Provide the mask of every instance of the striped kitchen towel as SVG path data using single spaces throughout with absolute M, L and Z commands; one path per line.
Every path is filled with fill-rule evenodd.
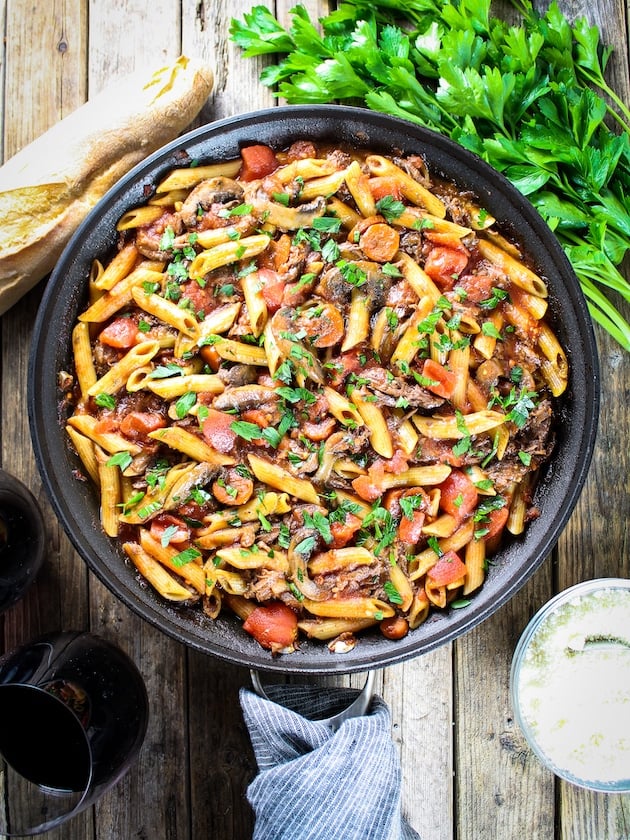
M 248 788 L 247 797 L 255 812 L 254 840 L 419 840 L 418 835 L 401 816 L 401 770 L 397 750 L 391 739 L 391 721 L 388 707 L 380 697 L 373 698 L 368 714 L 345 720 L 335 733 L 321 719 L 335 714 L 354 700 L 358 692 L 351 689 L 323 689 L 313 686 L 269 685 L 265 690 L 268 700 L 247 689 L 241 689 L 241 705 L 258 765 L 258 774 Z

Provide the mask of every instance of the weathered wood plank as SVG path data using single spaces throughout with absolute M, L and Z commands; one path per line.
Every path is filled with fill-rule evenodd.
M 91 578 L 89 591 L 91 622 L 94 630 L 113 640 L 129 653 L 140 669 L 146 682 L 151 706 L 151 717 L 141 759 L 124 780 L 98 803 L 95 812 L 97 837 L 162 837 L 166 840 L 186 840 L 190 835 L 190 806 L 187 761 L 188 735 L 188 705 L 186 697 L 186 652 L 183 646 L 171 640 L 136 616 L 95 579 Z M 154 68 L 180 54 L 180 4 L 167 0 L 152 0 L 149 8 L 144 0 L 132 0 L 132 2 L 92 3 L 90 7 L 90 26 L 88 75 L 90 95 L 94 95 L 113 80 L 143 67 Z

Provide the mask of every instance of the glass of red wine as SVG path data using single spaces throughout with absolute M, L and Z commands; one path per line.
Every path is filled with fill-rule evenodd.
M 0 776 L 4 782 L 4 809 L 0 809 L 0 835 L 11 836 L 35 835 L 60 825 L 96 801 L 124 775 L 137 757 L 145 735 L 148 719 L 148 700 L 144 682 L 136 666 L 123 651 L 105 639 L 88 632 L 70 631 L 49 634 L 26 644 L 0 658 Z
M 5 611 L 19 600 L 33 582 L 44 560 L 46 543 L 45 525 L 40 507 L 30 490 L 16 478 L 5 471 L 0 469 L 0 613 Z

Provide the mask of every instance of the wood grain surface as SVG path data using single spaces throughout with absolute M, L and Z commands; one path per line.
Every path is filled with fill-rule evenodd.
M 391 707 L 394 737 L 403 761 L 403 811 L 424 840 L 630 840 L 630 796 L 594 794 L 560 783 L 536 761 L 515 723 L 508 695 L 510 661 L 517 639 L 532 615 L 555 592 L 588 577 L 630 576 L 629 511 L 630 359 L 597 327 L 603 388 L 600 426 L 589 479 L 575 511 L 552 556 L 506 607 L 455 643 L 378 673 L 377 689 Z M 46 516 L 50 545 L 45 569 L 24 600 L 0 618 L 3 651 L 50 629 L 88 628 L 114 641 L 132 656 L 145 678 L 151 703 L 151 721 L 139 761 L 122 781 L 96 805 L 66 825 L 43 836 L 51 840 L 243 840 L 252 837 L 253 819 L 244 791 L 257 770 L 238 704 L 238 689 L 249 684 L 249 672 L 184 648 L 135 616 L 89 573 L 61 530 L 43 494 L 33 458 L 26 413 L 27 369 L 30 337 L 43 285 L 39 285 L 1 319 L 1 464 L 26 483 L 39 498 Z M 3 93 L 1 151 L 6 159 L 115 78 L 131 70 L 185 53 L 207 59 L 215 68 L 216 86 L 198 123 L 273 105 L 273 95 L 257 81 L 263 60 L 243 59 L 228 37 L 229 20 L 249 10 L 254 2 L 239 0 L 0 0 L 0 23 L 5 34 L 0 71 Z M 615 46 L 608 77 L 626 102 L 630 102 L 628 0 L 560 0 L 559 5 L 570 17 L 585 16 L 600 27 L 605 42 Z M 259 0 L 286 21 L 292 0 Z M 306 0 L 308 11 L 321 15 L 329 9 L 325 0 Z

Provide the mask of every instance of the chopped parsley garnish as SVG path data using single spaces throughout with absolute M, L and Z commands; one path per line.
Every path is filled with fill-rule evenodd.
M 95 396 L 94 400 L 97 406 L 113 410 L 116 406 L 116 400 L 114 396 L 106 393 L 102 393 Z
M 113 454 L 106 462 L 106 466 L 118 466 L 123 473 L 131 464 L 133 460 L 131 454 L 127 451 L 123 451 Z

